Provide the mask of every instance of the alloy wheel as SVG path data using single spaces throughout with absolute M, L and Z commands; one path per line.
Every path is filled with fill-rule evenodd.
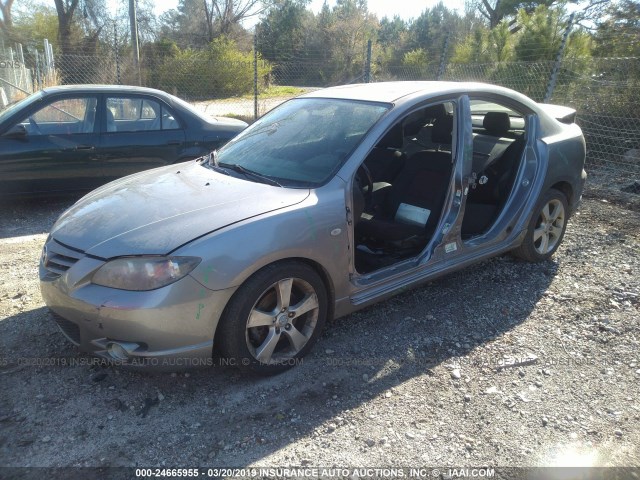
M 564 225 L 566 220 L 564 207 L 561 201 L 557 199 L 552 199 L 544 206 L 539 215 L 533 234 L 534 249 L 542 256 L 554 250 L 561 238 L 564 229 Z
M 318 322 L 319 310 L 319 303 L 317 295 L 311 284 L 301 278 L 285 278 L 274 283 L 265 290 L 251 309 L 246 324 L 246 340 L 249 351 L 256 360 L 263 364 L 269 364 L 280 363 L 284 360 L 295 357 L 304 347 L 311 338 Z

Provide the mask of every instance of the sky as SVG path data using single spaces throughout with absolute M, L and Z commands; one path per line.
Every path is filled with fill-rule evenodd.
M 435 6 L 441 0 L 368 0 L 367 3 L 369 11 L 376 14 L 379 19 L 385 16 L 392 18 L 395 14 L 406 20 L 417 17 L 427 8 Z M 445 0 L 444 3 L 447 8 L 457 10 L 462 13 L 464 10 L 464 0 Z M 319 12 L 325 0 L 312 0 L 311 7 L 314 12 Z M 334 5 L 336 1 L 328 0 L 329 7 Z
M 435 6 L 441 0 L 367 0 L 369 11 L 376 14 L 379 19 L 385 16 L 391 17 L 397 15 L 406 20 L 417 17 L 426 8 Z M 177 7 L 178 0 L 155 0 L 155 14 L 159 14 L 169 9 Z M 448 9 L 455 9 L 462 13 L 464 10 L 464 0 L 445 0 L 444 2 Z M 315 12 L 319 12 L 325 0 L 312 0 L 310 7 Z M 330 7 L 335 4 L 335 0 L 327 0 Z

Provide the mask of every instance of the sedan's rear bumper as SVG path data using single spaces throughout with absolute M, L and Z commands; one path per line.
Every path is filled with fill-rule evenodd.
M 579 188 L 577 194 L 573 196 L 573 201 L 571 205 L 569 205 L 569 214 L 572 215 L 578 210 L 582 202 L 582 196 L 587 178 L 587 173 L 583 168 L 580 178 L 578 186 Z
M 113 289 L 89 283 L 71 290 L 65 282 L 65 275 L 53 280 L 48 280 L 46 271 L 41 266 L 40 285 L 43 298 L 65 336 L 82 350 L 115 363 L 132 367 L 144 367 L 162 370 L 173 370 L 207 365 L 211 365 L 214 333 L 223 310 L 235 289 L 213 291 L 204 287 L 189 275 L 169 286 L 152 291 L 136 292 Z

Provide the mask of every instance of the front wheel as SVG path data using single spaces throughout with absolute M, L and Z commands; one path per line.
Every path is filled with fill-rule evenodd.
M 223 357 L 227 359 L 228 363 L 266 375 L 279 373 L 293 367 L 312 348 L 326 320 L 327 312 L 327 294 L 323 281 L 315 270 L 306 264 L 298 262 L 283 262 L 265 267 L 247 280 L 234 295 L 225 310 L 216 339 Z
M 521 245 L 512 252 L 517 256 L 531 262 L 539 262 L 549 259 L 555 252 L 562 241 L 566 230 L 568 206 L 567 199 L 563 193 L 554 189 L 550 189 L 541 198 L 536 206 L 524 239 Z

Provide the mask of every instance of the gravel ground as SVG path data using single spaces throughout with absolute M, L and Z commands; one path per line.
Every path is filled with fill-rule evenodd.
M 571 465 L 640 466 L 640 312 L 640 204 L 586 197 L 580 212 L 572 219 L 563 245 L 552 262 L 529 264 L 504 256 L 487 261 L 328 324 L 313 352 L 295 369 L 272 379 L 246 376 L 227 366 L 181 373 L 138 373 L 90 364 L 90 358 L 78 353 L 49 320 L 38 290 L 37 263 L 47 230 L 70 201 L 29 202 L 5 206 L 0 215 L 0 465 L 11 466 L 290 466 L 362 467 L 443 465 L 458 466 L 526 466 Z M 77 366 L 27 366 L 24 361 L 35 358 L 84 361 Z

